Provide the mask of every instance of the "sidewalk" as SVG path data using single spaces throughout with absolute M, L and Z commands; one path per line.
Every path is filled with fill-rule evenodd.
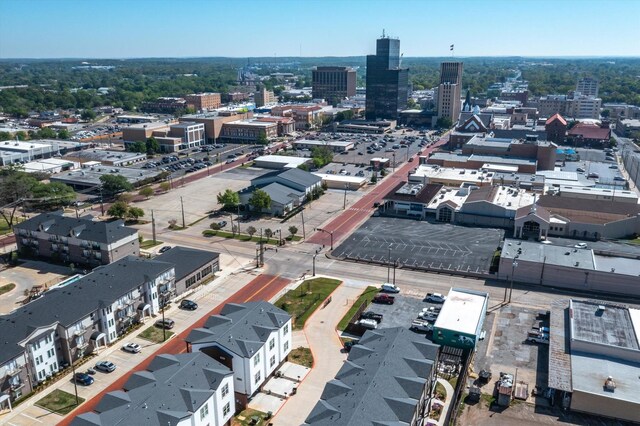
M 454 393 L 454 389 L 450 383 L 444 379 L 438 378 L 437 381 L 440 384 L 445 388 L 446 392 L 446 399 L 444 403 L 439 400 L 433 399 L 431 405 L 435 402 L 441 403 L 443 406 L 440 417 L 440 420 L 436 422 L 439 425 L 443 425 L 447 415 Z M 434 420 L 429 420 L 429 423 L 434 423 Z
M 319 309 L 307 320 L 304 331 L 314 358 L 314 367 L 298 387 L 296 395 L 290 397 L 282 408 L 273 419 L 274 426 L 297 426 L 301 425 L 319 400 L 326 383 L 334 378 L 346 359 L 348 354 L 342 352 L 342 345 L 336 330 L 337 324 L 346 313 L 355 299 L 362 293 L 363 288 L 343 282 L 332 294 L 332 301 L 323 309 Z

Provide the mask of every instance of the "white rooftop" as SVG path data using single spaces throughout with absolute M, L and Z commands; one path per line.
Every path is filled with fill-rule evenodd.
M 344 141 L 328 141 L 316 140 L 312 140 L 302 139 L 304 140 L 295 141 L 294 144 L 306 145 L 329 146 L 348 147 L 354 144 L 354 142 Z
M 424 164 L 419 166 L 414 173 L 409 176 L 409 181 L 416 181 L 426 179 L 428 184 L 432 181 L 437 182 L 440 180 L 452 181 L 461 183 L 466 182 L 478 183 L 485 182 L 491 182 L 494 174 L 493 172 L 483 172 L 471 169 L 442 167 L 437 165 Z
M 471 335 L 475 334 L 485 312 L 485 304 L 489 294 L 460 289 L 452 288 L 449 293 L 440 313 L 437 318 L 434 327 L 443 329 L 452 330 Z
M 576 194 L 591 194 L 607 196 L 614 196 L 618 198 L 638 199 L 638 195 L 632 191 L 616 189 L 615 191 L 611 189 L 594 187 L 574 186 L 560 185 L 560 195 L 562 196 L 563 193 Z
M 255 162 L 266 162 L 283 164 L 287 167 L 297 167 L 309 161 L 309 158 L 288 156 L 276 155 L 266 155 L 255 158 Z
M 350 176 L 346 175 L 334 174 L 330 174 L 318 173 L 314 172 L 313 174 L 319 177 L 324 180 L 336 181 L 338 182 L 353 183 L 360 184 L 367 179 L 366 177 Z

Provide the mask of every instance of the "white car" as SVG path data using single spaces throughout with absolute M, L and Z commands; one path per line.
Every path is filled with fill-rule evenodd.
M 444 303 L 447 297 L 439 293 L 428 293 L 427 296 L 426 300 L 429 302 L 436 303 Z
M 358 323 L 365 328 L 370 329 L 377 329 L 378 325 L 378 323 L 376 320 L 372 319 L 360 319 Z
M 587 248 L 587 244 L 585 243 L 579 243 L 573 246 L 576 248 L 586 249 Z
M 400 291 L 399 286 L 398 288 L 395 284 L 389 283 L 384 283 L 381 288 L 382 291 L 390 293 L 399 293 Z
M 531 335 L 527 337 L 526 341 L 532 343 L 550 344 L 549 343 L 549 335 L 547 334 L 540 334 L 538 335 Z
M 141 348 L 139 344 L 135 343 L 126 343 L 122 348 L 124 351 L 132 353 L 137 353 L 141 352 Z

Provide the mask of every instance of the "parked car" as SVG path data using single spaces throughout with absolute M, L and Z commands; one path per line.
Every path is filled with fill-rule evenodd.
M 227 222 L 223 220 L 224 221 L 220 221 L 219 220 L 218 225 L 220 228 L 224 228 L 227 224 Z
M 426 321 L 420 320 L 414 320 L 410 326 L 410 330 L 420 332 L 424 332 L 428 333 L 433 331 L 433 325 L 430 323 Z
M 574 247 L 577 248 L 586 249 L 588 247 L 586 243 L 577 243 L 579 244 L 575 244 Z
M 399 293 L 400 291 L 399 286 L 398 288 L 395 284 L 389 283 L 384 283 L 381 288 L 381 289 L 383 292 L 394 293 Z
M 116 369 L 116 365 L 113 363 L 109 361 L 101 361 L 97 363 L 96 362 L 95 368 L 98 370 L 108 373 L 112 372 Z
M 374 320 L 379 323 L 383 321 L 383 315 L 381 314 L 376 313 L 372 311 L 365 311 L 367 312 L 363 312 L 360 316 L 360 319 L 370 319 Z
M 434 303 L 444 303 L 447 297 L 439 293 L 428 293 L 427 296 L 426 300 L 429 302 Z
M 600 176 L 596 173 L 589 173 L 587 177 L 590 178 L 598 179 L 599 177 Z
M 384 304 L 394 304 L 395 300 L 395 297 L 387 294 L 379 294 L 374 297 L 372 301 L 375 303 Z
M 198 308 L 198 304 L 195 302 L 187 299 L 183 299 L 180 304 L 180 308 L 187 310 L 195 310 Z
M 355 345 L 359 342 L 356 340 L 346 340 L 343 345 L 345 352 L 350 352 L 350 351 L 354 345 Z
M 625 179 L 623 177 L 617 176 L 612 179 L 615 181 L 625 181 Z
M 74 380 L 75 382 L 83 385 L 88 386 L 94 383 L 94 378 L 89 375 L 90 374 L 80 372 L 76 372 L 74 376 Z
M 164 319 L 160 319 L 155 322 L 155 326 L 160 328 L 169 329 L 173 328 L 175 324 L 175 321 L 171 319 L 166 318 Z
M 422 311 L 418 313 L 418 319 L 425 320 L 423 321 L 435 322 L 438 316 L 438 314 L 433 312 L 427 311 Z
M 135 343 L 126 343 L 123 347 L 122 349 L 127 352 L 134 353 L 139 353 L 141 350 L 141 348 L 139 344 Z
M 168 251 L 173 247 L 170 246 L 166 246 L 162 247 L 159 251 L 159 253 L 164 253 Z
M 526 341 L 530 343 L 534 343 L 549 344 L 549 335 L 547 334 L 542 333 L 538 334 L 529 333 L 528 337 L 527 337 Z
M 362 319 L 358 321 L 358 324 L 368 329 L 377 329 L 378 326 L 378 322 L 372 319 Z

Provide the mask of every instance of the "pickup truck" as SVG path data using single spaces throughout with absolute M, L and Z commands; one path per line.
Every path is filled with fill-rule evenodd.
M 360 319 L 370 319 L 374 320 L 378 323 L 382 322 L 383 318 L 383 315 L 381 314 L 376 313 L 372 311 L 366 311 L 368 312 L 364 312 L 360 315 Z
M 384 304 L 390 304 L 388 305 L 394 304 L 395 300 L 395 297 L 387 294 L 379 294 L 374 297 L 372 301 L 375 303 Z
M 430 311 L 422 311 L 418 313 L 418 319 L 424 320 L 426 321 L 435 322 L 438 316 L 438 314 L 434 312 Z
M 526 341 L 530 343 L 536 343 L 549 344 L 549 335 L 545 333 L 543 333 L 529 332 Z
M 428 322 L 420 320 L 414 320 L 410 326 L 410 330 L 415 331 L 428 333 L 433 331 L 433 325 Z
M 427 293 L 427 295 L 426 299 L 428 302 L 437 303 L 444 303 L 447 297 L 439 293 Z
M 358 321 L 358 324 L 365 328 L 370 329 L 375 329 L 378 327 L 378 323 L 376 320 L 370 319 L 362 319 Z

